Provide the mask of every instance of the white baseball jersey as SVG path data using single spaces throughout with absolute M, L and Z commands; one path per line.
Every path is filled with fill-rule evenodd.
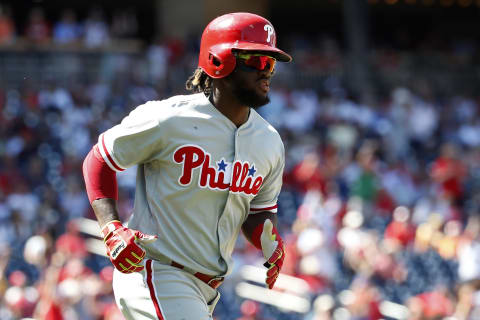
M 183 96 L 177 96 L 161 101 L 151 101 L 134 109 L 122 122 L 100 135 L 98 143 L 102 156 L 112 170 L 119 171 L 138 164 L 136 191 L 134 209 L 128 225 L 145 233 L 158 235 L 158 240 L 146 247 L 147 256 L 153 259 L 162 255 L 195 271 L 213 275 L 227 275 L 232 269 L 231 255 L 242 224 L 249 214 L 262 211 L 277 212 L 277 199 L 281 189 L 284 164 L 284 147 L 278 132 L 252 108 L 246 123 L 238 127 L 212 105 L 203 93 Z

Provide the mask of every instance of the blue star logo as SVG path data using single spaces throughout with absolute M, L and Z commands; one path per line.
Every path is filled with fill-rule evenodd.
M 256 171 L 254 167 L 254 165 L 252 165 L 252 166 L 248 171 L 248 175 L 253 177 Z
M 219 170 L 219 171 L 223 171 L 225 172 L 226 170 L 226 166 L 227 168 L 228 164 L 224 162 L 223 158 L 220 162 L 217 162 L 217 163 Z

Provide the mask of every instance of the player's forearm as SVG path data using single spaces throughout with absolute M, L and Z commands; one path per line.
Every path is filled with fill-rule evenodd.
M 99 199 L 95 200 L 91 204 L 96 216 L 98 222 L 101 228 L 109 222 L 113 220 L 120 220 L 119 217 L 116 205 L 116 200 L 108 198 Z
M 266 212 L 261 212 L 253 214 L 250 214 L 242 226 L 242 232 L 249 242 L 255 245 L 255 241 L 253 240 L 253 236 L 254 232 L 259 225 L 263 225 L 266 219 L 270 219 L 276 228 L 277 222 L 277 214 L 273 213 L 265 211 Z
M 265 282 L 270 290 L 272 289 L 280 273 L 285 257 L 285 251 L 283 241 L 275 226 L 277 221 L 276 214 L 269 212 L 262 212 L 249 215 L 247 219 L 242 226 L 242 230 L 247 239 L 257 248 L 262 251 L 265 262 L 263 265 L 268 269 Z

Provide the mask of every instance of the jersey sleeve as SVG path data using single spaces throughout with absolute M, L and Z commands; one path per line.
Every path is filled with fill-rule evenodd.
M 162 148 L 162 136 L 160 133 L 161 123 L 169 113 L 169 107 L 162 105 L 162 101 L 152 101 L 137 107 L 117 125 L 106 131 L 99 136 L 98 144 L 101 155 L 111 169 L 117 171 L 122 171 L 131 166 L 141 163 L 149 161 L 156 151 Z
M 281 146 L 281 152 L 277 159 L 276 164 L 272 169 L 269 175 L 265 179 L 263 184 L 259 192 L 251 202 L 250 205 L 250 214 L 253 214 L 264 211 L 275 213 L 277 212 L 277 201 L 281 190 L 283 178 L 283 174 L 285 163 L 285 158 L 283 144 Z

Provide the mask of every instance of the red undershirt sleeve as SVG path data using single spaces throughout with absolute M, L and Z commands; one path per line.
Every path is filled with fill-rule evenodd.
M 118 188 L 116 176 L 116 172 L 112 170 L 104 160 L 101 155 L 97 145 L 95 145 L 86 157 L 83 163 L 83 174 L 90 203 L 97 199 L 108 198 L 118 200 Z

